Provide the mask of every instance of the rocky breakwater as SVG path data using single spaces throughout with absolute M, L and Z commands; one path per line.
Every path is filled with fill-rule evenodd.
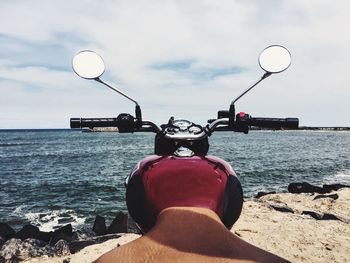
M 0 223 L 0 262 L 19 262 L 26 259 L 34 257 L 48 257 L 67 256 L 75 253 L 88 246 L 101 243 L 110 239 L 114 239 L 120 237 L 120 233 L 135 232 L 136 230 L 132 222 L 128 223 L 128 215 L 121 212 L 119 212 L 107 229 L 105 219 L 100 216 L 96 216 L 94 224 L 91 230 L 81 230 L 73 231 L 71 224 L 68 224 L 55 230 L 56 231 L 46 232 L 40 231 L 39 227 L 29 224 L 25 225 L 22 229 L 17 232 L 5 223 Z

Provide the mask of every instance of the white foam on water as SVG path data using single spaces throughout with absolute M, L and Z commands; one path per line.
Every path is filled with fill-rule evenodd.
M 346 171 L 341 171 L 336 173 L 335 176 L 335 177 L 339 178 L 350 179 L 350 170 L 344 170 Z
M 67 224 L 71 224 L 73 228 L 75 228 L 84 224 L 86 219 L 82 217 L 77 215 L 73 210 L 52 210 L 54 211 L 42 212 L 30 212 L 25 214 L 25 218 L 30 221 L 30 223 L 35 225 L 38 226 L 41 231 L 45 231 L 47 232 L 52 231 L 56 228 Z M 64 223 L 58 222 L 62 219 L 64 219 Z
M 23 209 L 27 206 L 23 205 L 21 205 L 17 207 L 16 206 L 15 210 L 13 210 L 12 214 L 16 216 L 21 216 L 23 213 Z

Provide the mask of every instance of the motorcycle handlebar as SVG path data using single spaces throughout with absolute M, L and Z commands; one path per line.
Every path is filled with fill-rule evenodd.
M 249 126 L 253 126 L 263 128 L 282 129 L 280 128 L 293 129 L 298 128 L 299 121 L 298 118 L 269 118 L 251 117 L 247 114 L 241 115 L 237 114 L 235 124 L 232 130 L 229 125 L 229 118 L 224 118 L 213 120 L 210 124 L 203 128 L 202 132 L 195 134 L 164 134 L 165 137 L 171 139 L 194 140 L 199 140 L 209 136 L 215 131 L 232 131 L 248 133 Z M 152 132 L 161 133 L 162 129 L 151 121 L 142 121 L 142 126 L 138 128 L 135 124 L 137 120 L 129 114 L 121 114 L 116 118 L 70 118 L 70 128 L 89 128 L 91 129 L 95 127 L 117 127 L 120 132 Z

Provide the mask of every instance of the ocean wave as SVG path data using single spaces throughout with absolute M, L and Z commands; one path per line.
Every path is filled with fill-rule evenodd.
M 23 211 L 26 207 L 26 205 L 21 205 L 15 208 L 15 210 L 11 213 L 15 216 L 19 216 L 23 214 Z
M 29 212 L 24 215 L 27 220 L 32 224 L 38 226 L 41 231 L 52 231 L 62 226 L 67 224 L 71 224 L 73 228 L 78 228 L 83 225 L 84 225 L 86 218 L 76 214 L 73 210 L 52 210 L 54 211 L 40 212 Z

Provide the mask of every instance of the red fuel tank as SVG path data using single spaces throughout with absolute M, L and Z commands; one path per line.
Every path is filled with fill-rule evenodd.
M 140 161 L 136 168 L 129 178 L 129 183 L 135 179 L 141 183 L 144 193 L 142 193 L 144 200 L 144 207 L 139 207 L 140 211 L 144 209 L 149 224 L 153 223 L 161 211 L 166 208 L 178 206 L 207 208 L 217 213 L 221 219 L 224 215 L 225 193 L 229 176 L 236 177 L 235 173 L 229 164 L 225 161 L 219 158 L 212 156 L 204 156 L 180 157 L 172 155 L 168 156 L 162 156 L 152 155 Z M 127 203 L 129 209 L 130 201 L 127 188 Z

